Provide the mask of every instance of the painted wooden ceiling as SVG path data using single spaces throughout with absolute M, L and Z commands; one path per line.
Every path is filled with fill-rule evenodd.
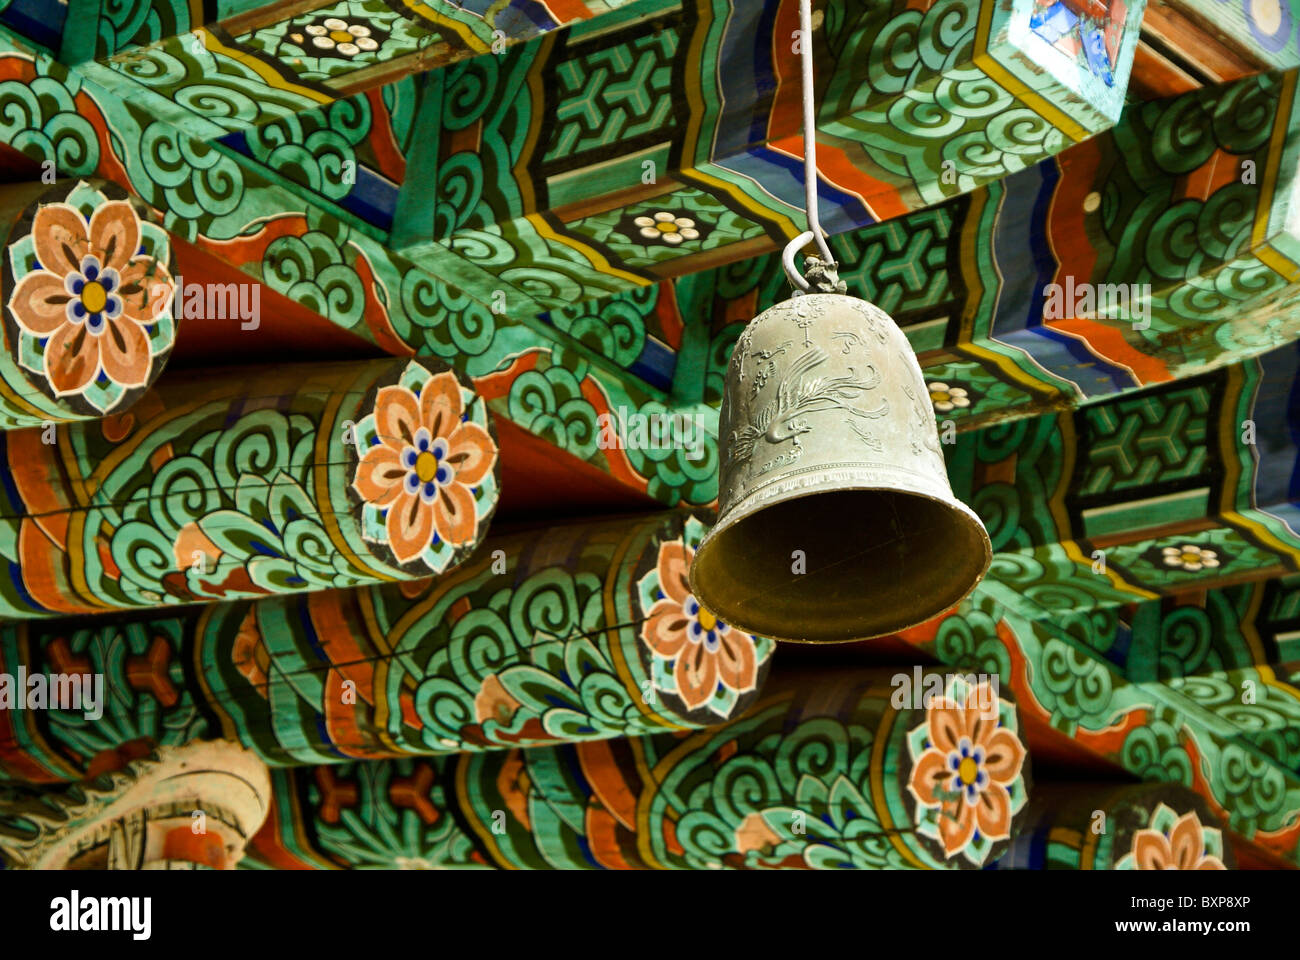
M 778 251 L 804 228 L 796 4 L 790 0 L 594 0 L 250 2 L 0 0 L 4 356 L 0 360 L 0 660 L 8 670 L 102 673 L 117 695 L 104 717 L 0 710 L 0 772 L 7 782 L 9 850 L 34 851 L 60 830 L 39 806 L 90 773 L 101 779 L 64 805 L 88 825 L 141 810 L 122 799 L 167 753 L 213 736 L 240 743 L 271 768 L 267 824 L 239 850 L 256 866 L 1125 866 L 1181 855 L 1172 824 L 1194 817 L 1203 856 L 1230 865 L 1293 865 L 1300 857 L 1300 546 L 1296 510 L 1300 241 L 1296 210 L 1300 5 L 1186 0 L 1148 8 L 1139 0 L 829 0 L 815 5 L 821 215 L 850 291 L 893 315 L 925 369 L 953 490 L 985 520 L 996 556 L 989 577 L 960 607 L 891 641 L 836 651 L 793 651 L 750 637 L 732 659 L 692 665 L 655 630 L 674 581 L 717 506 L 717 417 L 727 360 L 745 322 L 788 295 Z M 879 772 L 922 768 L 936 719 L 889 708 L 890 663 L 1000 676 L 1002 721 L 1045 772 L 990 767 L 1001 807 L 945 819 L 944 798 Z M 496 455 L 439 515 L 356 479 L 384 442 L 383 404 L 401 394 L 415 426 L 436 390 Z M 109 268 L 114 235 L 126 319 L 73 317 L 72 285 Z M 609 425 L 674 416 L 699 444 L 612 443 Z M 1063 770 L 1102 779 L 1123 773 L 1142 784 L 1082 786 L 1079 809 L 1049 800 Z M 1140 811 L 1129 833 L 1089 840 L 1095 810 Z M 824 741 L 839 751 L 821 767 L 808 751 Z M 752 770 L 764 803 L 741 796 Z M 798 811 L 818 826 L 791 834 Z M 65 258 L 55 237 L 84 244 Z

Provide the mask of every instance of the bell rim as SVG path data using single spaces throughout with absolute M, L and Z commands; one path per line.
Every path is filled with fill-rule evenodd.
M 802 487 L 815 487 L 832 480 L 837 490 L 854 490 L 907 493 L 947 504 L 962 503 L 954 496 L 945 474 L 940 480 L 933 475 L 886 461 L 847 461 L 836 463 L 818 463 L 783 472 L 750 489 L 740 498 L 719 511 L 717 525 L 742 519 L 772 504 L 794 498 L 789 495 Z M 796 479 L 800 481 L 798 485 L 790 486 Z M 814 489 L 809 492 L 824 492 Z
M 699 598 L 697 573 L 700 558 L 723 530 L 724 523 L 729 527 L 768 506 L 794 498 L 774 497 L 755 503 L 746 503 L 746 509 L 737 512 L 733 509 L 719 516 L 716 522 L 700 541 L 687 574 L 688 584 L 692 594 L 707 609 L 735 629 L 781 643 L 795 643 L 814 646 L 824 646 L 859 642 L 893 635 L 924 623 L 962 603 L 986 577 L 993 559 L 991 540 L 983 523 L 972 509 L 948 490 L 946 495 L 919 490 L 911 490 L 865 482 L 851 483 L 837 486 L 837 491 L 876 492 L 906 495 L 929 500 L 954 510 L 964 523 L 978 532 L 983 554 L 978 574 L 960 596 L 924 616 L 880 633 L 853 636 L 839 640 L 809 640 L 805 638 L 782 637 L 750 628 L 741 622 L 718 614 Z M 828 466 L 827 471 L 841 468 Z

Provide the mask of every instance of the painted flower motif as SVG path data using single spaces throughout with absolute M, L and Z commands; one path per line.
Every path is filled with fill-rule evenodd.
M 385 527 L 390 547 L 399 563 L 412 561 L 430 544 L 441 539 L 454 548 L 474 542 L 480 522 L 473 488 L 489 475 L 498 455 L 494 442 L 484 427 L 463 419 L 464 409 L 460 385 L 453 374 L 445 371 L 430 378 L 417 394 L 404 386 L 387 386 L 378 391 L 374 415 L 378 437 L 359 462 L 352 487 L 362 499 L 385 511 Z
M 693 710 L 706 705 L 720 685 L 740 694 L 754 690 L 757 682 L 758 660 L 753 637 L 724 623 L 702 607 L 689 590 L 687 574 L 694 555 L 694 550 L 679 540 L 661 543 L 658 555 L 657 567 L 661 596 L 651 607 L 641 630 L 641 637 L 652 651 L 673 660 L 673 674 L 678 694 L 688 708 Z
M 1026 751 L 1015 733 L 999 724 L 999 698 L 986 683 L 969 689 L 963 705 L 946 696 L 928 706 L 925 724 L 928 728 L 927 748 L 918 756 L 907 786 L 918 803 L 928 807 L 939 806 L 938 833 L 946 857 L 952 857 L 973 842 L 1009 838 L 1012 812 L 1009 788 L 1021 773 Z
M 1219 567 L 1220 563 L 1216 551 L 1201 548 L 1194 545 L 1185 544 L 1179 547 L 1167 547 L 1162 550 L 1163 560 L 1166 566 L 1175 567 L 1190 572 Z
M 1152 826 L 1135 832 L 1131 851 L 1116 863 L 1116 869 L 1161 870 L 1226 870 L 1222 858 L 1222 834 L 1220 830 L 1203 826 L 1196 811 L 1191 811 L 1179 817 L 1173 809 L 1162 803 L 1153 811 Z
M 654 239 L 675 245 L 687 240 L 697 239 L 700 235 L 693 220 L 683 217 L 678 217 L 669 212 L 661 211 L 654 214 L 653 217 L 641 216 L 636 217 L 633 222 L 639 229 L 641 236 L 646 239 Z
M 935 382 L 927 385 L 935 411 L 948 412 L 956 408 L 964 408 L 969 407 L 971 402 L 966 389 L 959 387 L 950 387 L 947 383 Z
M 22 277 L 16 285 L 8 306 L 21 329 L 44 340 L 44 373 L 58 397 L 82 392 L 101 376 L 125 387 L 143 387 L 148 381 L 152 358 L 148 332 L 161 306 L 168 304 L 175 286 L 164 265 L 141 253 L 141 224 L 130 202 L 112 201 L 98 207 L 88 221 L 77 208 L 65 203 L 52 203 L 39 208 L 33 220 L 32 237 L 39 268 Z
M 371 52 L 377 50 L 380 44 L 374 37 L 370 27 L 360 24 L 350 24 L 341 19 L 331 17 L 304 27 L 305 38 L 302 33 L 291 33 L 290 39 L 322 52 L 336 53 L 343 56 L 352 57 L 364 52 Z

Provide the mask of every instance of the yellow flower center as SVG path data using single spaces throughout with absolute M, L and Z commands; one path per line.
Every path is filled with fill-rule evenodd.
M 107 301 L 107 294 L 104 288 L 98 281 L 86 282 L 83 287 L 81 297 L 83 305 L 88 312 L 93 313 L 101 312 L 105 308 Z
M 935 402 L 947 402 L 950 398 L 950 393 L 939 391 L 931 392 L 932 400 Z
M 422 452 L 417 458 L 415 465 L 416 473 L 421 483 L 426 483 L 434 479 L 437 473 L 438 467 L 438 462 L 436 457 L 430 452 Z
M 698 621 L 702 629 L 706 631 L 710 631 L 714 629 L 717 623 L 716 617 L 706 610 L 701 607 L 698 617 Z
M 664 233 L 670 233 L 677 232 L 677 223 L 670 221 L 657 222 L 656 226 L 658 230 Z
M 978 766 L 973 758 L 967 757 L 961 761 L 958 771 L 958 776 L 963 784 L 970 784 L 974 783 L 978 774 Z
M 343 30 L 334 30 L 329 33 L 329 37 L 337 43 L 349 42 L 353 40 L 352 35 Z
M 1182 555 L 1182 559 L 1183 563 L 1198 563 L 1201 559 L 1199 552 L 1184 552 Z

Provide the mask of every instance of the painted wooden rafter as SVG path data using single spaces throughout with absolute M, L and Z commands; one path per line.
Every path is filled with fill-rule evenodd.
M 90 614 L 365 583 L 412 580 L 443 572 L 463 560 L 484 535 L 499 499 L 499 451 L 486 405 L 461 376 L 440 362 L 389 360 L 286 366 L 271 374 L 231 368 L 188 383 L 169 379 L 148 392 L 130 411 L 96 421 L 10 431 L 0 438 L 6 483 L 0 522 L 16 574 L 0 587 L 4 619 L 60 614 Z
M 1038 782 L 1028 811 L 1026 826 L 1013 841 L 1010 851 L 995 865 L 999 869 L 1060 869 L 1083 870 L 1128 869 L 1236 869 L 1236 858 L 1221 821 L 1211 812 L 1206 802 L 1184 787 L 1168 784 L 1119 785 L 1111 783 L 1046 784 Z
M 395 33 L 399 42 L 360 46 L 354 51 L 337 52 L 338 39 L 327 47 L 309 42 L 317 35 L 331 39 L 326 31 L 300 37 L 299 52 L 318 54 L 329 48 L 343 62 L 369 53 L 348 72 L 375 75 L 371 61 L 383 59 L 394 69 L 404 71 L 436 68 L 468 55 L 510 45 L 564 26 L 605 15 L 622 5 L 604 0 L 510 0 L 503 4 L 488 2 L 451 3 L 446 0 L 396 0 L 392 3 L 334 2 L 327 0 L 290 0 L 286 3 L 263 0 L 146 0 L 124 7 L 105 8 L 98 0 L 73 0 L 61 3 L 44 0 L 11 0 L 0 9 L 0 24 L 36 43 L 69 65 L 90 61 L 126 60 L 140 57 L 142 48 L 181 50 L 185 44 L 202 47 L 213 36 L 221 43 L 279 26 L 287 34 L 301 18 L 307 22 L 351 16 L 389 27 L 381 33 L 351 33 L 350 39 L 366 37 L 389 39 Z
M 942 694 L 928 710 L 921 695 L 899 701 L 890 670 L 842 671 L 812 700 L 797 693 L 798 672 L 758 700 L 744 716 L 705 730 L 460 755 L 298 768 L 275 776 L 273 812 L 249 850 L 253 866 L 461 866 L 702 869 L 713 866 L 764 868 L 979 868 L 998 856 L 1019 827 L 1031 789 L 1029 766 L 1013 703 L 986 678 L 935 676 Z M 980 751 L 955 781 L 947 767 L 960 748 L 959 731 Z M 0 795 L 0 835 L 24 833 L 24 809 L 5 806 Z M 737 775 L 753 785 L 737 806 L 721 787 Z M 985 802 L 974 804 L 963 785 L 980 777 Z M 376 786 L 363 806 L 358 782 L 369 779 Z M 374 820 L 406 822 L 397 834 Z
M 1222 3 L 1211 0 L 1171 0 L 1157 9 L 1148 26 L 1160 40 L 1176 49 L 1194 51 L 1190 54 L 1196 57 L 1197 39 L 1207 36 L 1213 40 L 1211 47 L 1222 51 L 1212 67 L 1221 75 L 1247 64 L 1257 70 L 1288 69 L 1300 66 L 1300 46 L 1295 35 L 1300 8 L 1293 0 L 1266 0 L 1259 2 L 1232 0 Z

